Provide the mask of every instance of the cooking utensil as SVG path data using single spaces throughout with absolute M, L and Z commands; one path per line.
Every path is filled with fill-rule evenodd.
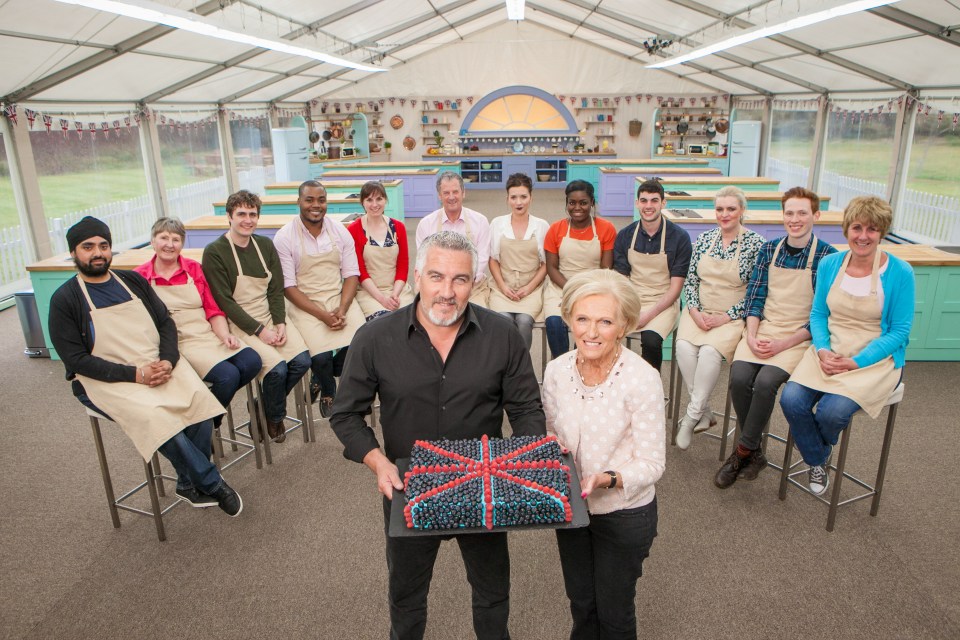
M 322 137 L 324 141 L 330 141 L 332 137 L 332 134 L 330 130 L 324 130 L 322 133 Z
M 411 136 L 406 136 L 402 142 L 403 147 L 407 150 L 411 150 L 415 148 L 416 144 L 416 140 Z
M 677 133 L 683 135 L 681 134 L 686 134 L 689 128 L 689 124 L 686 120 L 682 120 L 677 123 Z
M 390 120 L 390 124 L 393 129 L 398 129 L 402 127 L 404 123 L 403 118 L 399 115 L 394 115 Z
M 308 138 L 310 143 L 312 144 L 316 144 L 320 139 L 320 134 L 316 131 L 311 131 L 309 134 Z
M 717 120 L 715 124 L 715 128 L 717 133 L 727 133 L 729 129 L 729 122 L 726 118 L 722 118 Z

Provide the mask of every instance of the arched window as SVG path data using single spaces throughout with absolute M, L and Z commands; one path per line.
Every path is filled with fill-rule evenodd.
M 502 132 L 515 134 L 554 135 L 576 135 L 578 130 L 572 115 L 555 97 L 537 88 L 526 86 L 511 86 L 494 91 L 483 98 L 474 105 L 463 122 L 463 134 L 489 134 Z

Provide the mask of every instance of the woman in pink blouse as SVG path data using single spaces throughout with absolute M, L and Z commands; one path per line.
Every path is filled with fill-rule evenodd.
M 175 218 L 163 217 L 154 223 L 151 233 L 151 245 L 155 252 L 155 257 L 134 269 L 149 282 L 166 306 L 177 325 L 179 349 L 183 357 L 204 381 L 210 384 L 210 390 L 223 406 L 227 407 L 237 391 L 251 381 L 261 369 L 261 359 L 253 349 L 244 346 L 229 331 L 225 315 L 214 299 L 199 262 L 181 255 L 186 232 L 182 222 Z M 215 425 L 220 426 L 222 415 L 215 419 Z
M 657 530 L 656 483 L 665 467 L 665 426 L 663 392 L 659 373 L 634 352 L 623 348 L 622 339 L 638 322 L 641 303 L 629 281 L 615 271 L 596 269 L 572 276 L 563 288 L 560 314 L 573 333 L 577 348 L 548 363 L 542 390 L 548 430 L 573 454 L 591 519 L 588 528 L 557 530 L 558 547 L 573 620 L 571 638 L 636 638 L 635 589 Z

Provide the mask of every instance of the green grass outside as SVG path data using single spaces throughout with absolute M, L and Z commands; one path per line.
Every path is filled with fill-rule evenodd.
M 932 140 L 928 138 L 915 141 L 912 150 L 907 185 L 909 189 L 953 197 L 960 197 L 960 141 L 955 138 Z M 825 170 L 849 176 L 873 181 L 886 182 L 892 157 L 892 142 L 884 140 L 864 140 L 857 142 L 840 141 L 827 143 Z M 809 167 L 811 148 L 810 142 L 797 140 L 774 141 L 771 146 L 770 157 Z
M 68 213 L 115 201 L 131 199 L 146 194 L 146 182 L 142 168 L 113 168 L 107 171 L 83 172 L 46 176 L 40 176 L 39 181 L 46 218 L 56 218 Z M 10 179 L 5 176 L 0 176 L 0 228 L 20 225 Z M 189 167 L 182 165 L 167 165 L 165 169 L 166 188 L 174 188 L 207 179 L 194 177 Z

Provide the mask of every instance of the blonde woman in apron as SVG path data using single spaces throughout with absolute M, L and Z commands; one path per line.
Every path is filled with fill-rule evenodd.
M 491 254 L 489 266 L 494 285 L 490 289 L 489 308 L 510 318 L 518 328 L 529 351 L 532 344 L 534 321 L 543 319 L 543 285 L 546 275 L 546 267 L 543 247 L 544 239 L 549 227 L 546 221 L 529 214 L 533 185 L 529 176 L 519 173 L 508 176 L 506 184 L 507 200 L 511 213 L 494 219 L 491 223 Z
M 310 353 L 312 374 L 310 389 L 312 403 L 319 397 L 321 416 L 330 417 L 336 390 L 336 378 L 340 375 L 349 345 L 356 331 L 364 322 L 363 314 L 355 300 L 359 270 L 353 239 L 341 222 L 326 218 L 326 191 L 318 182 L 308 181 L 300 186 L 298 201 L 301 215 L 279 230 L 274 240 L 284 273 L 285 295 L 289 301 L 288 312 L 304 336 Z
M 236 392 L 257 377 L 262 365 L 259 355 L 248 347 L 241 348 L 240 340 L 230 332 L 225 315 L 214 300 L 199 263 L 181 255 L 186 232 L 180 219 L 163 217 L 154 223 L 151 233 L 151 245 L 155 252 L 154 258 L 135 269 L 149 282 L 170 313 L 177 326 L 179 351 L 182 357 L 187 360 L 224 407 L 228 407 Z M 223 416 L 215 417 L 215 426 L 219 426 Z
M 809 465 L 808 480 L 811 492 L 817 495 L 824 493 L 829 485 L 828 467 L 832 448 L 858 409 L 876 418 L 901 379 L 915 308 L 915 281 L 911 265 L 880 249 L 880 243 L 892 224 L 892 208 L 880 198 L 863 196 L 852 199 L 844 212 L 843 229 L 850 250 L 826 257 L 819 265 L 816 290 L 810 317 L 811 346 L 806 350 L 783 391 L 780 403 L 804 462 Z
M 785 383 L 810 344 L 809 319 L 814 293 L 814 280 L 820 259 L 837 251 L 831 245 L 819 241 L 813 233 L 814 222 L 819 218 L 819 196 L 800 186 L 785 192 L 782 200 L 786 237 L 766 242 L 760 250 L 746 293 L 746 329 L 734 355 L 730 371 L 730 393 L 741 434 L 735 450 L 717 472 L 713 482 L 719 488 L 727 488 L 739 479 L 752 480 L 768 465 L 761 445 L 764 431 L 774 409 L 778 390 Z
M 552 224 L 549 229 L 544 244 L 546 267 L 548 279 L 544 293 L 543 313 L 545 317 L 547 338 L 552 358 L 556 358 L 569 350 L 568 326 L 562 320 L 560 309 L 563 287 L 568 279 L 578 273 L 599 268 L 611 268 L 613 261 L 613 246 L 617 232 L 610 222 L 597 218 L 594 214 L 596 204 L 593 185 L 583 180 L 573 180 L 565 188 L 567 217 Z
M 258 353 L 262 363 L 259 376 L 268 435 L 278 443 L 285 439 L 286 398 L 310 367 L 310 361 L 307 346 L 296 326 L 287 316 L 283 294 L 283 276 L 277 251 L 269 239 L 255 234 L 260 208 L 259 196 L 246 191 L 241 191 L 229 196 L 226 206 L 230 228 L 227 233 L 204 248 L 203 261 L 204 272 L 219 306 L 226 313 L 230 330 L 241 342 Z
M 760 235 L 743 228 L 741 222 L 746 209 L 746 196 L 737 187 L 724 187 L 715 195 L 715 213 L 719 227 L 700 235 L 695 245 L 684 290 L 686 305 L 679 323 L 677 345 L 677 362 L 691 398 L 677 432 L 677 446 L 682 450 L 688 449 L 694 429 L 705 430 L 716 423 L 708 406 L 708 400 L 718 380 L 723 359 L 731 362 L 744 327 L 743 314 L 747 282 L 763 239 Z
M 140 275 L 130 271 L 110 272 L 112 256 L 110 229 L 102 221 L 87 216 L 67 231 L 67 240 L 79 274 L 61 285 L 51 298 L 51 337 L 81 403 L 117 422 L 146 462 L 158 451 L 169 459 L 177 473 L 177 495 L 197 507 L 220 506 L 228 515 L 237 516 L 243 507 L 240 497 L 223 480 L 209 456 L 214 417 L 224 410 L 187 362 L 179 359 L 176 327 L 163 304 Z
M 388 201 L 386 192 L 380 181 L 371 181 L 364 184 L 360 192 L 361 203 L 364 208 L 364 215 L 350 224 L 347 229 L 353 238 L 360 272 L 360 283 L 356 299 L 367 321 L 386 314 L 412 302 L 414 298 L 412 289 L 408 283 L 409 262 L 406 229 L 402 221 L 392 219 L 383 214 Z
M 676 327 L 680 309 L 679 298 L 689 266 L 692 248 L 688 233 L 661 215 L 666 202 L 663 186 L 658 180 L 646 180 L 638 187 L 636 205 L 640 219 L 618 232 L 614 248 L 613 269 L 629 278 L 641 300 L 642 310 L 635 331 L 640 331 L 641 357 L 657 370 L 661 370 L 663 355 L 663 341 Z

